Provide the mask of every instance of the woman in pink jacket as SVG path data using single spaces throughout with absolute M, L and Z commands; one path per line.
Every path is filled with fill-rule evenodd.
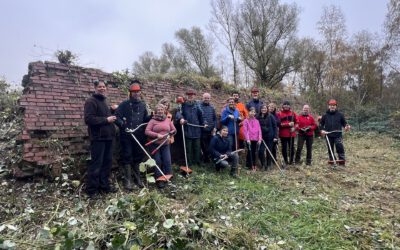
M 261 128 L 259 122 L 255 117 L 256 111 L 254 107 L 252 107 L 249 111 L 249 116 L 245 119 L 243 123 L 245 139 L 247 143 L 248 150 L 246 160 L 246 165 L 248 169 L 253 169 L 251 170 L 256 171 L 256 159 L 257 147 L 261 144 L 262 140 L 262 135 Z
M 168 119 L 165 113 L 165 106 L 159 103 L 156 107 L 156 113 L 153 117 L 148 124 L 146 128 L 145 133 L 150 139 L 158 139 L 155 143 L 151 144 L 151 151 L 155 150 L 160 144 L 163 144 L 156 152 L 154 157 L 157 164 L 161 169 L 165 175 L 172 175 L 171 164 L 170 143 L 169 136 L 170 136 L 176 133 L 176 129 L 170 119 Z M 163 188 L 165 185 L 165 181 L 158 181 L 157 184 L 159 188 Z M 155 175 L 156 179 L 162 176 L 161 172 L 156 168 Z

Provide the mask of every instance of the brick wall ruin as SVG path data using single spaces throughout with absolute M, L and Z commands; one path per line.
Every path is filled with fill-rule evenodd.
M 93 93 L 92 81 L 96 79 L 108 80 L 108 104 L 117 104 L 127 98 L 127 94 L 117 87 L 117 80 L 110 74 L 97 69 L 86 68 L 50 62 L 34 62 L 29 64 L 29 70 L 28 75 L 24 77 L 24 87 L 23 95 L 20 101 L 20 105 L 24 110 L 24 122 L 23 131 L 20 138 L 23 144 L 23 159 L 25 163 L 29 163 L 35 166 L 42 165 L 47 165 L 62 161 L 65 154 L 71 155 L 88 154 L 88 143 L 87 128 L 83 120 L 83 108 L 85 100 Z M 178 84 L 173 84 L 167 81 L 145 82 L 142 86 L 142 93 L 145 101 L 150 104 L 154 104 L 163 97 L 169 97 L 172 101 L 176 96 L 184 94 L 186 87 Z M 216 107 L 218 114 L 229 95 L 221 90 L 209 89 L 199 89 L 199 94 L 206 91 L 212 93 L 213 98 L 212 102 Z M 202 98 L 198 94 L 197 98 Z

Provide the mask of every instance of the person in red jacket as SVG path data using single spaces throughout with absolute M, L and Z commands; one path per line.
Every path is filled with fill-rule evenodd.
M 312 157 L 312 149 L 314 130 L 318 127 L 313 117 L 310 113 L 310 107 L 306 103 L 303 108 L 301 115 L 298 115 L 297 118 L 296 130 L 298 131 L 297 148 L 295 159 L 295 163 L 298 164 L 300 163 L 302 149 L 305 141 L 306 143 L 307 152 L 306 159 L 306 165 L 311 165 Z
M 280 121 L 279 126 L 279 135 L 281 142 L 282 146 L 282 154 L 286 165 L 287 164 L 293 164 L 294 154 L 294 140 L 296 136 L 295 128 L 296 120 L 296 113 L 291 110 L 290 103 L 289 101 L 283 101 L 282 109 L 277 115 Z M 289 152 L 289 157 L 288 155 Z

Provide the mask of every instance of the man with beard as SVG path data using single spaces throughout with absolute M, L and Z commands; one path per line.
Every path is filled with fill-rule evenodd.
M 123 166 L 124 174 L 124 188 L 129 191 L 133 190 L 132 185 L 132 174 L 136 185 L 140 188 L 144 187 L 140 177 L 139 164 L 141 163 L 144 157 L 144 153 L 141 148 L 133 138 L 131 134 L 124 131 L 127 129 L 135 129 L 140 126 L 142 126 L 133 133 L 139 142 L 143 145 L 146 139 L 144 132 L 145 128 L 142 124 L 147 123 L 151 118 L 148 114 L 145 103 L 140 98 L 141 89 L 139 80 L 133 80 L 129 89 L 129 99 L 122 102 L 118 107 L 116 111 L 117 120 L 117 124 L 120 128 L 121 158 L 121 162 Z
M 246 106 L 247 111 L 249 111 L 251 107 L 254 107 L 256 111 L 256 114 L 259 114 L 262 106 L 263 102 L 259 100 L 259 91 L 257 87 L 253 87 L 251 91 L 252 99 L 252 100 L 247 103 Z
M 88 132 L 90 140 L 90 150 L 91 160 L 87 171 L 86 188 L 86 192 L 90 198 L 96 198 L 100 192 L 108 193 L 117 191 L 109 183 L 109 176 L 112 164 L 112 149 L 113 139 L 115 136 L 115 128 L 113 124 L 116 120 L 116 117 L 112 115 L 106 100 L 106 85 L 104 81 L 94 81 L 95 92 L 91 97 L 86 100 L 84 107 L 84 118 L 85 122 L 88 126 Z
M 337 110 L 337 104 L 336 100 L 332 99 L 328 101 L 328 109 L 321 119 L 320 122 L 321 136 L 327 136 L 333 155 L 334 153 L 334 145 L 336 148 L 336 150 L 339 157 L 339 163 L 345 166 L 345 151 L 343 143 L 343 139 L 341 131 L 343 127 L 347 133 L 351 128 L 347 122 L 343 114 Z M 333 161 L 332 155 L 329 151 L 329 144 L 328 147 L 329 160 Z
M 203 113 L 201 109 L 199 104 L 196 103 L 194 99 L 195 91 L 193 90 L 189 90 L 186 92 L 187 98 L 182 105 L 180 110 L 176 113 L 176 119 L 180 124 L 185 126 L 184 127 L 185 140 L 188 162 L 189 165 L 200 165 L 201 148 L 200 144 L 201 132 L 202 129 L 201 126 L 207 127 L 204 121 L 203 117 Z

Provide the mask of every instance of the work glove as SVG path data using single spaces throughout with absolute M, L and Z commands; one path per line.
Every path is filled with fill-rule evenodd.
M 231 119 L 234 119 L 234 116 L 233 115 L 229 115 L 227 116 Z

